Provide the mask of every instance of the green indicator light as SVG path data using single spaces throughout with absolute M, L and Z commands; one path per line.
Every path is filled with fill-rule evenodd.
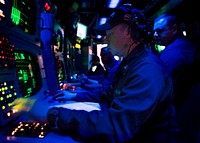
M 5 108 L 5 106 L 2 106 L 2 110 L 6 109 Z

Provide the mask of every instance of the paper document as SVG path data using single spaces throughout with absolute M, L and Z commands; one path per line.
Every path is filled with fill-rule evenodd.
M 99 104 L 100 103 L 88 102 L 68 102 L 68 103 L 56 105 L 50 106 L 53 107 L 60 107 L 69 109 L 74 110 L 84 110 L 89 112 L 95 110 L 99 110 L 100 112 L 101 108 Z

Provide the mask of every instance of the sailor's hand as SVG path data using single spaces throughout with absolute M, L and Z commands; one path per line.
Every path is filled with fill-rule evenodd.
M 52 99 L 54 100 L 61 101 L 67 101 L 74 100 L 76 98 L 76 94 L 78 93 L 73 93 L 65 90 L 61 90 L 59 91 L 54 95 Z

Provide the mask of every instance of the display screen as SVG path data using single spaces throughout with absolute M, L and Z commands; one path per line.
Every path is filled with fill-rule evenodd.
M 59 56 L 55 56 L 56 62 L 57 67 L 56 65 L 57 74 L 59 83 L 59 84 L 63 83 L 63 82 L 65 79 L 64 65 L 62 61 L 62 60 L 59 59 Z
M 38 65 L 37 57 L 36 57 L 29 53 L 24 51 L 15 51 L 16 64 L 18 79 L 19 83 L 19 87 L 21 94 L 22 97 L 27 97 L 31 96 L 35 94 L 41 89 L 42 85 L 42 80 L 40 72 L 39 63 Z
M 13 0 L 12 8 L 11 13 L 11 18 L 12 22 L 25 32 L 29 33 L 30 34 L 34 34 L 36 31 L 36 5 L 34 1 L 35 0 Z
M 79 22 L 77 24 L 77 37 L 79 37 L 81 39 L 85 39 L 87 35 L 87 26 Z

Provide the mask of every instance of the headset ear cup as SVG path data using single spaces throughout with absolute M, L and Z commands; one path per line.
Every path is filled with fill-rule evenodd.
M 146 25 L 147 23 L 145 22 L 147 22 L 145 17 L 144 17 L 143 13 L 142 13 L 136 9 L 133 8 L 131 11 L 132 17 L 131 24 L 130 22 L 131 26 L 130 24 L 131 29 L 131 33 L 133 40 L 137 40 L 142 39 L 145 37 L 146 37 L 147 30 L 146 29 L 147 25 Z
M 132 22 L 134 23 L 131 23 L 130 30 L 131 28 L 131 36 L 133 40 L 138 40 L 142 35 L 142 30 L 141 26 L 136 24 L 137 23 Z
M 136 40 L 140 39 L 144 39 L 147 35 L 147 31 L 146 26 L 145 24 L 140 24 L 139 26 L 136 22 L 135 24 L 135 20 L 132 24 L 131 22 L 131 33 L 132 39 Z

